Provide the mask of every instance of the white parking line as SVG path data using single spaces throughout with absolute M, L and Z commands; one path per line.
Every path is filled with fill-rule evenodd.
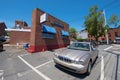
M 4 79 L 3 74 L 4 74 L 4 70 L 0 70 L 0 80 L 3 80 Z
M 106 50 L 107 50 L 113 47 L 114 46 L 110 46 L 110 47 L 103 49 Z
M 19 58 L 27 65 L 34 71 L 39 75 L 46 80 L 52 80 L 50 78 L 46 76 L 41 72 L 34 67 L 25 60 L 20 56 L 17 57 Z
M 29 53 L 30 54 L 26 53 L 28 54 L 23 54 L 18 56 L 23 56 L 21 57 L 28 55 L 32 55 Z
M 102 55 L 101 57 L 101 71 L 100 80 L 104 80 L 105 79 L 104 76 L 104 59 Z
M 33 71 L 34 70 L 30 70 L 22 73 L 18 73 L 18 75 L 17 73 L 18 77 L 21 77 Z M 35 67 L 36 69 L 46 65 L 54 61 L 52 60 L 50 61 L 49 61 L 40 65 Z
M 114 51 L 112 52 L 120 54 L 120 52 L 118 51 Z
M 40 65 L 35 67 L 35 68 L 39 68 L 43 66 L 52 62 L 54 61 L 52 60 L 50 61 L 49 61 Z

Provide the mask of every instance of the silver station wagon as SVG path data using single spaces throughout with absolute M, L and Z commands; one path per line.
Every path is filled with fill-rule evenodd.
M 84 73 L 90 74 L 92 65 L 98 56 L 98 52 L 99 52 L 95 44 L 88 42 L 75 42 L 73 43 L 66 49 L 60 52 L 54 54 L 54 58 L 53 59 L 57 66 L 58 65 L 60 67 L 61 67 L 72 72 L 83 74 Z

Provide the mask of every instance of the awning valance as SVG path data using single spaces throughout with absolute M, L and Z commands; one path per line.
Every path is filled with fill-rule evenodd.
M 56 29 L 52 27 L 46 25 L 42 25 L 42 32 L 52 33 L 56 34 Z
M 69 33 L 66 31 L 62 30 L 62 35 L 65 36 L 69 36 Z

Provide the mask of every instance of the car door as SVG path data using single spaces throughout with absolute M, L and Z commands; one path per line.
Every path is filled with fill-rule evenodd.
M 96 46 L 95 46 L 91 44 L 91 55 L 93 62 L 96 58 L 97 54 L 97 50 Z

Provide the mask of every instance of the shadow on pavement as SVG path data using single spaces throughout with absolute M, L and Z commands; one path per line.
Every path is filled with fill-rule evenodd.
M 64 72 L 65 73 L 66 73 L 74 77 L 78 78 L 83 79 L 89 75 L 85 74 L 80 74 L 72 72 L 69 71 L 64 69 L 57 65 L 55 65 L 56 68 Z
M 1 50 L 0 52 L 4 52 L 6 50 Z
M 116 65 L 116 71 L 115 76 L 115 80 L 118 80 L 118 71 L 119 59 L 120 54 L 115 53 L 111 51 L 105 51 L 110 53 L 116 55 L 117 59 L 116 62 L 117 60 Z

